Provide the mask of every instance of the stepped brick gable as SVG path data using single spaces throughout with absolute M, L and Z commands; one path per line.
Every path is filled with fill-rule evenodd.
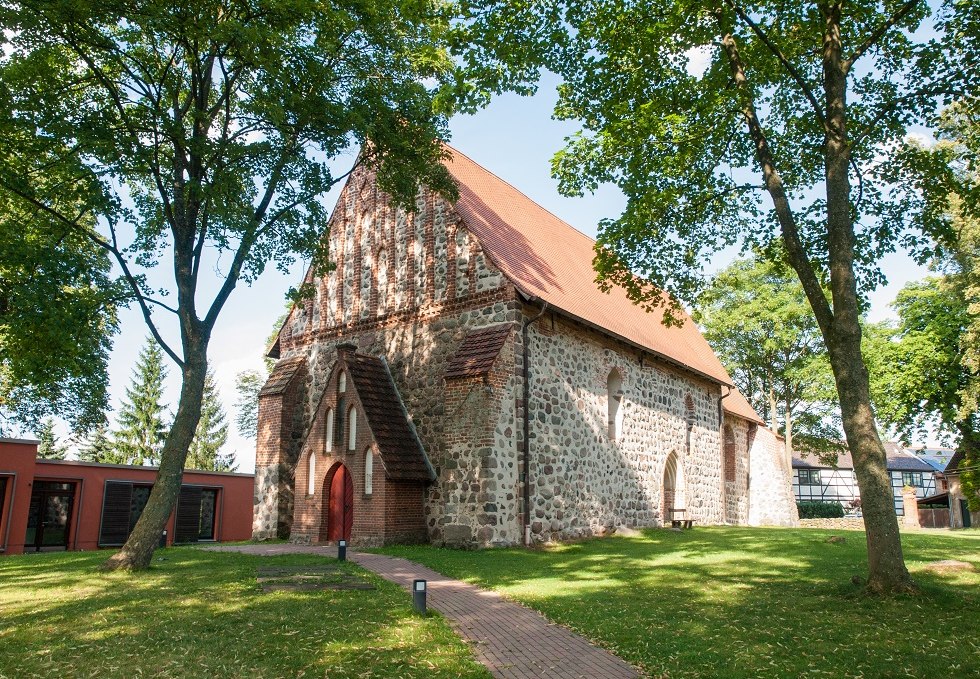
M 460 188 L 455 204 L 423 188 L 411 212 L 395 207 L 364 168 L 351 175 L 332 215 L 328 237 L 334 270 L 306 273 L 316 295 L 291 311 L 269 355 L 280 359 L 260 397 L 254 536 L 318 542 L 344 538 L 359 544 L 423 541 L 460 546 L 513 545 L 600 535 L 621 527 L 659 526 L 680 515 L 698 523 L 791 523 L 796 519 L 788 466 L 780 444 L 741 395 L 691 319 L 684 316 L 679 327 L 664 327 L 659 312 L 649 313 L 629 302 L 623 290 L 599 291 L 591 266 L 594 242 L 452 148 L 446 164 Z

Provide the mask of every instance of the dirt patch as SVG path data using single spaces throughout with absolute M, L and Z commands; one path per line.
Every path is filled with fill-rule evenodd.
M 319 566 L 271 567 L 257 569 L 257 582 L 261 585 L 263 592 L 286 591 L 360 590 L 374 590 L 375 586 L 363 578 L 331 565 Z
M 976 569 L 973 564 L 968 562 L 950 559 L 927 563 L 924 567 L 924 570 L 929 570 L 937 572 L 966 571 L 972 571 Z

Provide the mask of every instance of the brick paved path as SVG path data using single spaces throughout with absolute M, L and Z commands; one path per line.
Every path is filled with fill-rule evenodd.
M 408 590 L 415 578 L 428 580 L 427 605 L 444 615 L 460 635 L 470 643 L 477 658 L 497 677 L 502 679 L 551 678 L 625 679 L 639 676 L 636 670 L 612 654 L 594 646 L 582 637 L 563 627 L 550 622 L 541 614 L 507 600 L 497 593 L 449 578 L 414 562 L 382 555 L 350 552 L 349 559 Z M 286 544 L 208 547 L 214 550 L 228 550 L 261 555 L 308 553 L 335 556 L 337 548 Z

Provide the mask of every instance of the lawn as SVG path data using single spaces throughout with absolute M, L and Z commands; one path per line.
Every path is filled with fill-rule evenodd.
M 386 553 L 413 559 L 451 576 L 494 589 L 579 632 L 656 677 L 980 677 L 980 532 L 917 532 L 903 535 L 907 563 L 922 591 L 920 595 L 882 599 L 867 597 L 849 580 L 866 570 L 865 540 L 862 532 L 739 528 L 697 528 L 691 531 L 650 530 L 637 537 L 615 537 L 540 550 L 453 551 L 421 546 L 384 549 Z M 938 573 L 923 569 L 927 561 L 957 559 L 974 563 L 977 571 Z M 844 543 L 827 542 L 831 534 L 845 537 Z
M 96 569 L 107 553 L 65 553 L 0 558 L 0 677 L 481 677 L 490 677 L 440 616 L 421 618 L 411 614 L 409 597 L 403 590 L 347 563 L 343 571 L 364 577 L 378 589 L 365 591 L 262 592 L 256 581 L 256 568 L 323 564 L 334 560 L 306 555 L 263 557 L 207 552 L 191 548 L 173 548 L 157 552 L 151 570 L 138 576 L 123 573 L 101 574 Z

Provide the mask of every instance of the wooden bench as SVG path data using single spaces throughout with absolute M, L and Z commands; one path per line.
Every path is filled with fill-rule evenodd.
M 686 518 L 685 515 L 686 509 L 673 509 L 671 512 L 671 527 L 681 529 L 693 529 L 694 519 Z

